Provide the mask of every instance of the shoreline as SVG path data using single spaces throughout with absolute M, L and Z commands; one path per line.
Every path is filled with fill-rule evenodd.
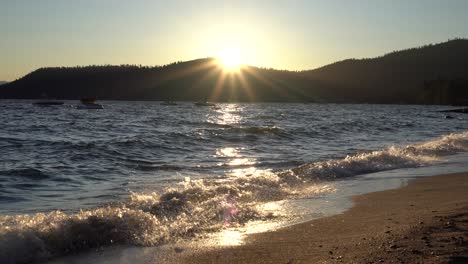
M 408 185 L 401 188 L 359 195 L 352 198 L 354 203 L 353 207 L 341 214 L 317 219 L 268 232 L 249 235 L 243 245 L 218 247 L 196 252 L 185 252 L 180 255 L 184 263 L 326 263 L 334 262 L 341 263 L 412 263 L 416 262 L 433 263 L 468 263 L 468 173 L 431 176 L 410 181 Z
M 246 235 L 240 244 L 227 246 L 199 241 L 190 242 L 181 241 L 156 247 L 130 247 L 122 246 L 53 259 L 46 262 L 55 264 L 70 263 L 80 264 L 85 263 L 282 263 L 287 264 L 310 263 L 468 263 L 468 172 L 423 177 L 412 180 L 406 185 L 400 188 L 368 193 L 352 197 L 353 206 L 342 213 L 287 226 L 271 231 Z M 226 239 L 237 239 L 228 237 Z

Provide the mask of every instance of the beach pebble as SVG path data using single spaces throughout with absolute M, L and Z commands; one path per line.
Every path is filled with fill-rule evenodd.
M 174 250 L 176 253 L 180 253 L 183 252 L 183 248 L 177 247 L 175 247 Z

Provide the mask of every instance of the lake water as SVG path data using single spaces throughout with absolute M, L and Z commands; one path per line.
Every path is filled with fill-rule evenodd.
M 33 106 L 30 101 L 0 101 L 0 261 L 9 247 L 21 248 L 31 260 L 35 260 L 101 246 L 115 244 L 151 246 L 214 232 L 222 228 L 243 226 L 254 221 L 268 222 L 278 220 L 290 221 L 302 217 L 327 215 L 348 206 L 341 202 L 326 205 L 319 200 L 395 187 L 406 181 L 394 176 L 412 168 L 426 175 L 436 171 L 464 170 L 465 156 L 459 154 L 468 150 L 468 116 L 435 112 L 448 107 L 439 106 L 309 104 L 260 103 L 244 104 L 225 103 L 212 107 L 202 107 L 186 102 L 171 106 L 153 102 L 103 102 L 104 110 L 76 110 L 76 102 L 67 102 L 62 106 L 43 107 Z

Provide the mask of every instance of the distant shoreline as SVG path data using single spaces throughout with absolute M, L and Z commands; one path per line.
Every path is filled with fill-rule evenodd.
M 40 68 L 14 81 L 1 86 L 0 98 L 9 99 L 40 99 L 44 97 L 62 99 L 78 99 L 84 97 L 96 97 L 103 100 L 152 101 L 201 101 L 224 102 L 296 102 L 406 104 L 468 104 L 468 58 L 468 39 L 457 39 L 442 43 L 388 53 L 382 56 L 368 59 L 349 59 L 330 64 L 313 70 L 301 71 L 288 71 L 244 65 L 238 72 L 228 72 L 214 57 L 174 63 L 162 66 L 148 67 L 136 65 L 102 65 Z
M 462 108 L 468 106 L 468 105 L 453 105 L 449 104 L 445 105 L 431 104 L 405 103 L 373 103 L 351 102 L 322 102 L 302 101 L 258 101 L 254 102 L 248 101 L 205 101 L 207 102 L 217 104 L 319 104 L 342 105 L 400 105 L 429 106 L 427 105 L 436 106 L 447 107 L 451 109 L 454 108 Z M 162 100 L 136 100 L 114 99 L 99 99 L 98 97 L 97 101 L 102 102 L 132 102 L 139 103 L 137 102 L 152 103 L 162 103 L 168 101 Z M 33 102 L 41 99 L 42 98 L 20 99 L 10 99 L 0 98 L 0 102 L 3 101 L 18 101 Z M 53 100 L 62 101 L 66 103 L 74 104 L 80 102 L 80 99 L 50 99 Z M 187 100 L 175 101 L 171 101 L 170 102 L 191 104 L 198 102 L 206 102 L 204 101 Z M 177 105 L 173 105 L 172 107 L 177 107 Z

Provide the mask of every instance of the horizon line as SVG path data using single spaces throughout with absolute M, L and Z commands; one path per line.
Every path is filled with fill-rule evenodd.
M 380 58 L 391 54 L 410 50 L 414 49 L 418 49 L 431 46 L 444 44 L 453 41 L 468 41 L 468 38 L 456 37 L 443 42 L 425 44 L 421 46 L 415 47 L 406 48 L 388 52 L 374 57 L 346 58 L 325 64 L 321 66 L 314 68 L 298 70 L 296 69 L 282 69 L 264 66 L 247 64 L 240 64 L 244 67 L 255 67 L 261 69 L 265 69 L 278 71 L 297 72 L 304 72 L 317 70 L 334 64 L 349 60 L 367 60 Z M 52 66 L 40 67 L 25 74 L 13 80 L 0 80 L 0 82 L 4 82 L 9 83 L 16 81 L 28 75 L 29 74 L 42 69 L 65 68 L 75 68 L 98 67 L 108 67 L 133 66 L 142 68 L 145 67 L 154 68 L 158 68 L 170 66 L 174 64 L 191 62 L 199 60 L 207 60 L 211 59 L 214 60 L 218 58 L 215 56 L 208 56 L 204 57 L 186 60 L 181 60 L 175 61 L 165 64 L 156 64 L 152 65 L 146 64 L 98 64 L 59 66 Z

